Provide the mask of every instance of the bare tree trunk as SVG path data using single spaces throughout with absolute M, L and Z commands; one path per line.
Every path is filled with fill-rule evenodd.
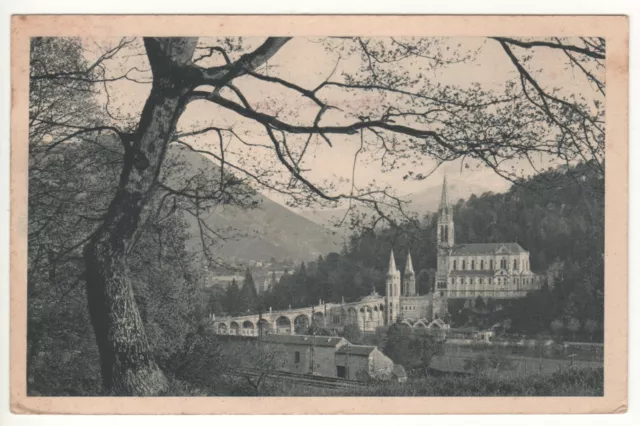
M 89 310 L 100 354 L 103 385 L 107 393 L 119 395 L 157 395 L 167 388 L 167 379 L 155 361 L 134 296 L 127 263 L 127 250 L 137 230 L 141 212 L 153 191 L 168 144 L 175 130 L 177 121 L 184 108 L 184 96 L 189 90 L 180 66 L 191 60 L 196 43 L 195 39 L 175 39 L 145 40 L 145 45 L 154 76 L 153 86 L 142 113 L 137 131 L 125 145 L 125 158 L 118 189 L 110 205 L 104 221 L 85 248 L 86 280 Z

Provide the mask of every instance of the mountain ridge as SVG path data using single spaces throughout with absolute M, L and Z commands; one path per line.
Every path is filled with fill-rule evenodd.
M 406 207 L 407 212 L 421 216 L 425 214 L 437 212 L 439 207 L 442 187 L 441 183 L 435 184 L 424 189 L 404 196 L 403 198 L 410 202 Z M 473 182 L 469 182 L 462 179 L 452 179 L 448 176 L 448 188 L 451 203 L 457 203 L 459 199 L 466 200 L 473 195 L 479 196 L 488 192 L 503 192 L 507 190 L 501 191 L 494 191 L 488 186 Z M 299 214 L 316 223 L 323 226 L 335 229 L 335 223 L 343 218 L 347 211 L 346 209 L 329 209 L 325 210 L 302 210 Z
M 212 247 L 214 254 L 224 260 L 242 263 L 253 261 L 268 261 L 273 258 L 277 260 L 308 261 L 330 252 L 341 250 L 341 237 L 335 232 L 304 217 L 282 205 L 251 189 L 251 201 L 256 204 L 252 208 L 230 205 L 218 205 L 201 216 L 204 223 L 217 234 L 224 235 L 231 234 L 229 238 Z M 202 155 L 184 148 L 172 152 L 183 162 L 179 173 L 180 179 L 184 179 L 186 174 L 203 173 L 210 176 L 217 176 L 220 172 L 219 166 Z M 200 251 L 202 244 L 199 227 L 196 218 L 186 216 L 191 237 L 187 248 L 193 251 Z

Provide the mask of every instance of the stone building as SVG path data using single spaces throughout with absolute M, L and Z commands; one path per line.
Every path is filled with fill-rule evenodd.
M 285 371 L 302 374 L 314 374 L 331 377 L 337 377 L 337 373 L 335 355 L 337 350 L 348 343 L 343 337 L 325 336 L 290 335 L 280 334 L 270 334 L 262 338 L 262 341 L 268 344 L 271 350 L 276 351 L 283 355 L 278 360 L 282 363 L 280 368 Z
M 373 332 L 379 327 L 387 326 L 406 318 L 415 319 L 427 319 L 442 318 L 446 315 L 447 309 L 446 296 L 433 292 L 423 295 L 418 294 L 416 287 L 416 281 L 410 253 L 408 255 L 403 276 L 397 268 L 393 251 L 391 250 L 385 285 L 386 289 L 384 297 L 375 291 L 357 301 L 348 303 L 332 304 L 327 310 L 326 327 L 338 332 L 348 325 L 356 325 L 365 332 Z
M 393 379 L 394 364 L 392 360 L 385 355 L 374 346 L 353 345 L 342 337 L 272 334 L 263 337 L 261 341 L 269 346 L 270 350 L 276 351 L 280 354 L 279 359 L 278 370 L 301 374 L 310 374 L 331 377 L 338 377 L 353 380 L 364 380 L 369 378 L 384 379 Z
M 336 351 L 335 359 L 337 376 L 343 378 L 354 380 L 362 380 L 366 378 L 385 379 L 392 379 L 394 364 L 392 360 L 382 353 L 377 347 L 372 346 L 345 344 Z
M 479 296 L 483 298 L 504 299 L 524 297 L 528 292 L 541 289 L 545 277 L 530 271 L 529 253 L 518 244 L 513 242 L 497 243 L 455 243 L 453 211 L 449 203 L 446 176 L 443 183 L 437 230 L 437 260 L 436 287 L 434 291 L 449 299 L 475 299 Z

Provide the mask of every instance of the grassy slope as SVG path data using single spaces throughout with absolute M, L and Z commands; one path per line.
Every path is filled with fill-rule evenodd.
M 308 386 L 272 381 L 262 389 L 261 396 L 423 396 L 602 396 L 604 387 L 603 369 L 570 369 L 544 375 L 532 375 L 525 378 L 502 379 L 482 376 L 453 376 L 431 377 L 409 381 L 405 383 L 380 383 L 358 389 L 349 390 L 314 388 Z M 218 383 L 215 390 L 199 389 L 188 383 L 175 380 L 167 396 L 205 396 L 240 395 L 244 393 L 237 383 L 229 383 L 229 392 L 225 391 L 223 383 Z M 252 395 L 247 391 L 246 395 Z

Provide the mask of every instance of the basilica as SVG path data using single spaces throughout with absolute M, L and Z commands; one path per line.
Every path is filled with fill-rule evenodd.
M 474 305 L 478 298 L 500 300 L 519 298 L 542 287 L 543 276 L 535 274 L 530 270 L 529 253 L 517 243 L 455 243 L 453 210 L 450 206 L 446 178 L 443 183 L 438 219 L 437 242 L 437 266 L 431 282 L 431 291 L 426 294 L 419 294 L 411 254 L 408 252 L 403 273 L 397 268 L 393 250 L 391 251 L 385 281 L 385 294 L 372 293 L 353 302 L 327 303 L 321 300 L 318 305 L 301 308 L 250 314 L 241 317 L 223 318 L 214 321 L 215 332 L 222 334 L 257 336 L 271 333 L 282 334 L 303 334 L 313 321 L 338 333 L 348 325 L 355 325 L 363 331 L 373 332 L 382 327 L 401 322 L 414 328 L 447 328 L 446 320 L 451 301 L 459 300 L 470 306 Z
M 410 252 L 405 263 L 404 274 L 397 269 L 393 251 L 391 252 L 386 281 L 386 292 L 384 298 L 385 325 L 389 325 L 399 320 L 424 320 L 428 322 L 443 318 L 448 311 L 448 301 L 458 299 L 467 300 L 472 306 L 479 297 L 485 301 L 489 299 L 509 299 L 525 297 L 527 293 L 541 289 L 545 277 L 534 273 L 530 270 L 529 253 L 518 244 L 513 242 L 497 243 L 455 243 L 453 208 L 451 208 L 445 175 L 442 188 L 442 192 L 438 215 L 437 243 L 437 266 L 432 291 L 424 295 L 419 295 L 416 290 L 416 279 Z M 374 295 L 362 298 L 363 302 Z
M 497 243 L 454 243 L 454 223 L 453 212 L 449 202 L 446 175 L 443 184 L 438 220 L 437 239 L 437 268 L 434 291 L 450 299 L 461 298 L 474 300 L 478 297 L 496 299 L 506 299 L 524 297 L 529 292 L 541 289 L 545 276 L 535 274 L 530 270 L 529 253 L 518 244 L 513 242 Z

